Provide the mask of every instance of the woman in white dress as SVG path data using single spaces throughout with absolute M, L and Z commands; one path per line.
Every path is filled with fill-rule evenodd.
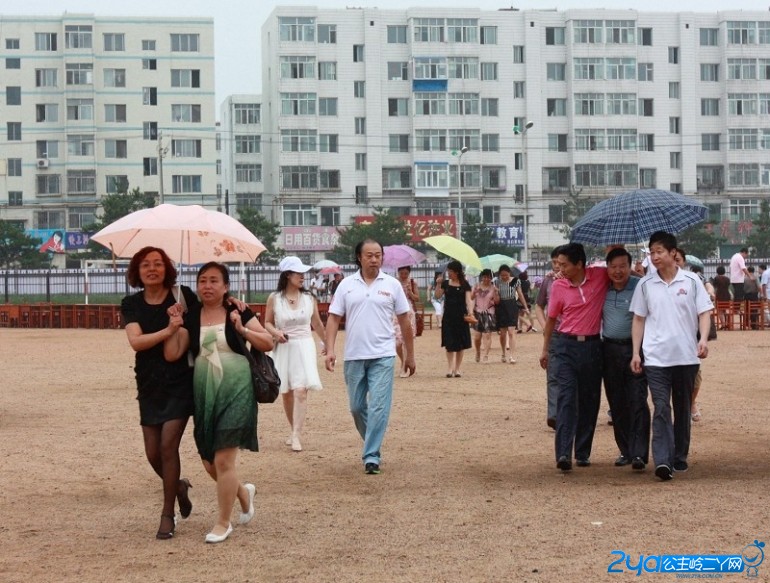
M 296 452 L 303 451 L 300 439 L 307 410 L 307 395 L 309 390 L 320 390 L 322 386 L 318 372 L 316 347 L 312 335 L 313 330 L 322 341 L 325 333 L 315 298 L 304 287 L 305 274 L 311 267 L 303 264 L 297 256 L 288 256 L 279 263 L 280 274 L 277 291 L 269 296 L 266 307 L 265 327 L 275 340 L 273 358 L 281 380 L 281 390 L 284 409 L 291 428 L 291 435 L 285 442 Z

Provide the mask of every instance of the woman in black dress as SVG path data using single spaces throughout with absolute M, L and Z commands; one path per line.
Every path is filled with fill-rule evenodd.
M 471 337 L 468 323 L 476 322 L 473 316 L 473 302 L 471 298 L 471 288 L 465 278 L 461 263 L 457 261 L 450 261 L 447 266 L 448 281 L 444 281 L 442 276 L 437 277 L 434 293 L 436 299 L 444 298 L 444 312 L 441 331 L 441 346 L 446 349 L 448 370 L 446 377 L 461 377 L 460 369 L 465 350 L 471 347 Z
M 177 273 L 170 259 L 161 248 L 145 247 L 135 254 L 130 263 L 127 274 L 129 286 L 143 289 L 122 299 L 121 311 L 130 346 L 136 351 L 135 369 L 140 413 L 146 456 L 153 469 L 163 482 L 163 502 L 160 525 L 156 535 L 157 539 L 171 539 L 175 530 L 175 502 L 178 498 L 180 515 L 186 519 L 193 508 L 188 496 L 189 480 L 180 478 L 179 444 L 193 409 L 192 376 L 193 370 L 188 363 L 187 355 L 173 362 L 166 362 L 163 352 L 163 342 L 175 333 L 179 326 L 170 322 L 167 309 L 179 301 L 188 307 L 198 306 L 198 299 L 189 288 L 181 285 L 179 298 L 175 298 L 172 289 L 176 282 Z

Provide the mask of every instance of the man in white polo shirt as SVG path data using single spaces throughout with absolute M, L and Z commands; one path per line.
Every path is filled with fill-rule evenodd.
M 654 406 L 652 426 L 652 448 L 656 476 L 665 481 L 673 478 L 673 471 L 687 471 L 691 423 L 691 399 L 695 378 L 699 368 L 699 358 L 705 358 L 708 353 L 707 339 L 710 326 L 710 316 L 713 306 L 703 285 L 695 274 L 676 266 L 677 240 L 672 234 L 660 231 L 652 234 L 650 240 L 650 258 L 657 271 L 642 278 L 635 289 L 630 308 L 634 315 L 632 326 L 633 355 L 631 361 L 631 370 L 639 375 L 643 365 Z M 672 403 L 674 419 L 672 424 Z
M 381 271 L 383 249 L 381 243 L 371 240 L 359 242 L 355 249 L 356 261 L 360 269 L 355 275 L 343 279 L 337 289 L 330 307 L 326 328 L 326 369 L 333 372 L 336 364 L 335 343 L 341 317 L 346 316 L 345 331 L 344 374 L 348 392 L 350 408 L 356 427 L 364 442 L 362 458 L 366 474 L 380 474 L 381 446 L 387 427 L 391 405 L 396 351 L 393 315 L 397 317 L 406 346 L 405 368 L 411 376 L 415 370 L 413 335 L 408 314 L 410 307 L 400 282 Z

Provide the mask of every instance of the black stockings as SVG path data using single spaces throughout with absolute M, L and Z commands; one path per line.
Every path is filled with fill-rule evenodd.
M 162 479 L 164 499 L 162 514 L 173 516 L 175 512 L 175 502 L 179 487 L 179 481 L 181 469 L 179 453 L 179 445 L 188 420 L 188 418 L 170 420 L 160 425 L 142 426 L 146 456 L 157 475 Z

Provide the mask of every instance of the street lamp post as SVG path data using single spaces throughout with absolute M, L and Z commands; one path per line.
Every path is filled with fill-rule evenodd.
M 522 130 L 517 126 L 513 127 L 514 134 L 522 136 L 521 166 L 524 173 L 523 191 L 524 213 L 523 238 L 522 261 L 528 261 L 529 238 L 528 233 L 528 195 L 527 191 L 528 181 L 528 165 L 526 160 L 527 144 L 527 133 L 534 125 L 534 121 L 528 121 Z
M 457 230 L 458 239 L 462 240 L 462 184 L 461 186 L 462 178 L 462 168 L 461 164 L 462 156 L 470 149 L 466 146 L 464 146 L 459 150 L 453 150 L 452 155 L 458 156 L 458 171 L 457 175 L 458 181 L 458 207 Z

